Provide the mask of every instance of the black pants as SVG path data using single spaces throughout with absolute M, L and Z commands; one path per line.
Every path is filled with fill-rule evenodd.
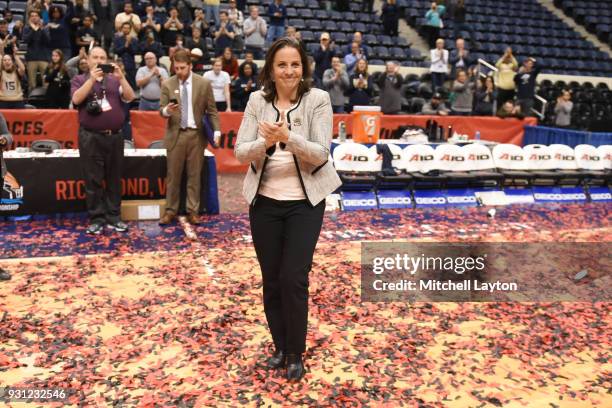
M 120 220 L 121 190 L 121 166 L 123 158 L 124 144 L 122 132 L 108 135 L 86 130 L 81 127 L 79 131 L 79 150 L 81 165 L 85 182 L 86 200 L 87 209 L 91 223 L 114 223 Z
M 313 208 L 306 200 L 290 201 L 279 201 L 259 195 L 254 204 L 249 210 L 250 225 L 255 249 L 262 273 L 264 310 L 276 349 L 292 354 L 304 353 L 307 332 L 309 272 L 311 268 L 314 250 L 320 233 L 325 207 L 325 199 Z
M 216 107 L 218 112 L 224 112 L 227 108 L 227 102 L 216 102 Z

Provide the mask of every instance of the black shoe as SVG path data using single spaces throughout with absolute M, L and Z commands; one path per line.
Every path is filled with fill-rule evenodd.
M 283 351 L 282 350 L 280 351 L 276 351 L 273 356 L 269 357 L 266 362 L 266 365 L 268 369 L 274 369 L 281 368 L 285 366 L 285 361 L 286 357 Z
M 0 281 L 6 281 L 11 279 L 11 275 L 6 271 L 5 270 L 0 268 Z
M 286 377 L 288 381 L 299 381 L 303 377 L 305 373 L 305 369 L 302 360 L 302 354 L 287 354 L 286 360 L 287 370 Z
M 128 225 L 122 221 L 118 221 L 114 223 L 110 223 L 110 221 L 107 225 L 107 228 L 112 229 L 118 232 L 126 232 L 128 229 Z
M 94 222 L 89 225 L 86 231 L 87 235 L 88 234 L 98 235 L 101 234 L 103 229 L 103 225 L 100 223 L 98 223 Z

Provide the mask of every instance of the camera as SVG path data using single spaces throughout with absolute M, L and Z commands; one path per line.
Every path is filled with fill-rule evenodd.
M 86 110 L 89 114 L 94 115 L 98 115 L 102 113 L 102 109 L 101 105 L 96 99 L 89 101 L 86 105 Z
M 111 73 L 115 70 L 114 69 L 113 65 L 109 64 L 99 64 L 98 67 L 99 68 L 103 71 L 102 72 L 106 74 Z

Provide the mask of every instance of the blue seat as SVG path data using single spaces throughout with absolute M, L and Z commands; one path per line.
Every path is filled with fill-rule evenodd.
M 333 10 L 331 11 L 330 12 L 330 17 L 335 21 L 342 21 L 343 19 L 343 14 L 337 11 Z
M 322 30 L 323 26 L 321 20 L 315 19 L 308 19 L 310 20 L 305 20 L 306 26 L 307 29 L 318 31 L 318 30 Z
M 352 26 L 349 22 L 344 21 L 340 21 L 338 24 L 338 29 L 341 31 L 345 32 L 349 32 L 353 31 Z
M 357 21 L 357 19 L 356 15 L 352 11 L 348 11 L 343 13 L 344 19 L 346 21 L 351 21 L 349 22 Z
M 362 33 L 367 31 L 367 28 L 365 24 L 361 22 L 354 22 L 352 23 L 353 31 L 357 31 L 362 32 Z
M 345 33 L 341 32 L 335 32 L 332 37 L 333 41 L 337 43 L 338 44 L 346 44 L 348 40 L 347 36 Z
M 300 32 L 302 40 L 305 42 L 310 42 L 315 41 L 315 37 L 313 32 L 308 30 L 304 30 Z
M 390 50 L 390 56 L 393 58 L 399 60 L 397 61 L 402 61 L 406 59 L 406 55 L 405 50 L 399 47 L 392 47 Z
M 392 57 L 391 56 L 388 48 L 384 46 L 378 46 L 374 47 L 374 54 L 377 58 L 385 60 L 386 60 Z
M 298 10 L 298 14 L 301 18 L 305 19 L 309 19 L 314 18 L 314 14 L 312 10 L 306 8 L 304 9 L 300 9 Z
M 295 19 L 289 19 L 288 24 L 289 26 L 293 26 L 294 27 L 298 30 L 304 30 L 306 27 L 305 21 L 303 19 L 297 18 Z
M 377 45 L 377 39 L 375 35 L 371 34 L 365 34 L 363 37 L 363 41 L 368 45 L 373 46 Z
M 393 41 L 391 37 L 386 35 L 378 35 L 377 38 L 379 44 L 382 45 L 387 46 L 391 46 L 393 45 Z
M 323 21 L 323 29 L 331 33 L 332 32 L 338 31 L 338 27 L 336 22 L 332 20 L 325 20 L 327 21 Z
M 386 63 L 382 60 L 378 59 L 371 59 L 369 62 L 369 64 L 370 66 L 375 65 L 383 65 Z
M 316 9 L 314 12 L 314 16 L 319 19 L 324 20 L 329 19 L 330 17 L 329 13 L 325 10 L 320 9 Z
M 297 10 L 295 8 L 291 7 L 287 7 L 286 9 L 287 17 L 290 18 L 297 18 L 298 16 Z

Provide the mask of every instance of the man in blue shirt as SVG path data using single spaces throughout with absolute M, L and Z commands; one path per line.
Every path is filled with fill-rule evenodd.
M 285 29 L 285 22 L 287 15 L 286 5 L 282 4 L 282 0 L 275 0 L 268 8 L 268 12 L 270 19 L 267 35 L 266 42 L 268 47 L 278 38 L 283 36 Z

